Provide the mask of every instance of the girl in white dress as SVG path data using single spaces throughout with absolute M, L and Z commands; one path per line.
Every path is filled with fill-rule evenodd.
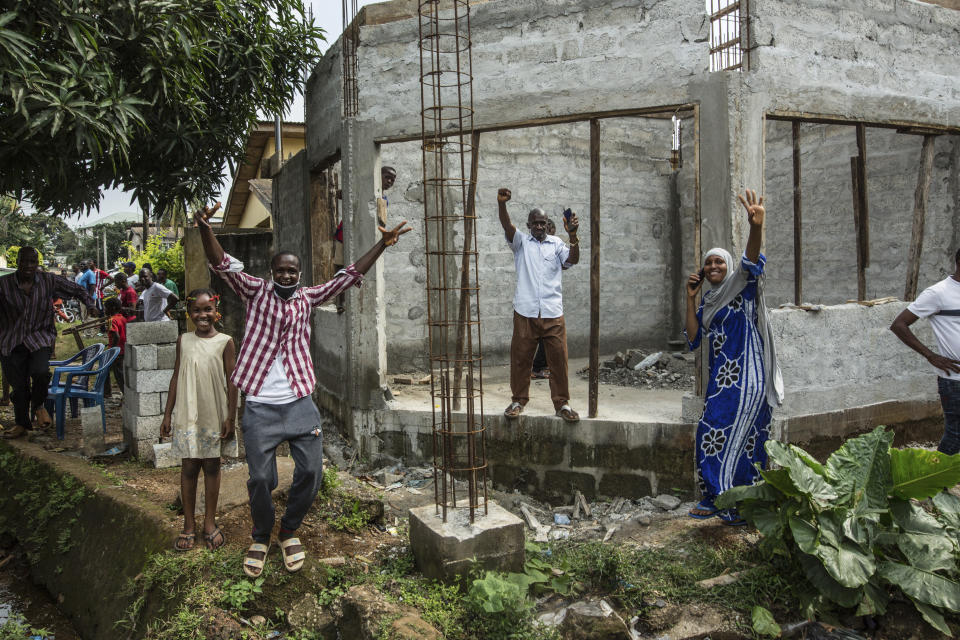
M 225 544 L 225 537 L 216 524 L 215 516 L 220 485 L 221 441 L 233 437 L 238 393 L 230 379 L 236 360 L 236 349 L 231 337 L 216 330 L 215 323 L 221 318 L 216 308 L 220 298 L 211 289 L 196 289 L 187 296 L 187 312 L 197 330 L 179 336 L 174 374 L 171 380 L 160 435 L 168 438 L 173 432 L 173 451 L 181 460 L 181 492 L 184 515 L 184 526 L 173 547 L 178 551 L 187 551 L 194 548 L 196 533 L 195 513 L 197 484 L 200 470 L 204 471 L 205 507 L 203 534 L 209 549 L 214 550 Z

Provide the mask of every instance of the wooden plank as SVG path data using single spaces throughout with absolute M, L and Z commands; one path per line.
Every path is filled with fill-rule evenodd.
M 903 120 L 871 121 L 872 120 L 857 121 L 841 116 L 826 114 L 819 114 L 801 111 L 779 110 L 766 114 L 765 119 L 783 121 L 797 121 L 809 123 L 848 126 L 855 126 L 859 124 L 875 128 L 902 129 L 908 129 L 920 127 L 931 132 L 935 132 L 947 134 L 960 134 L 960 126 L 954 126 Z
M 867 192 L 866 149 L 865 128 L 864 123 L 858 123 L 856 130 L 858 153 L 858 178 L 860 186 L 859 196 L 860 200 L 859 216 L 859 226 L 860 232 L 858 249 L 862 253 L 864 270 L 870 266 L 869 235 L 869 210 Z
M 911 301 L 915 299 L 917 291 L 925 223 L 925 214 L 932 174 L 936 137 L 932 135 L 926 135 L 923 140 L 918 180 L 915 192 L 915 203 L 914 207 L 911 240 L 908 257 L 908 262 L 904 300 Z
M 685 116 L 696 108 L 692 103 L 678 104 L 578 113 L 513 121 L 508 121 L 475 126 L 473 130 L 481 133 L 578 122 L 596 119 L 642 116 L 663 114 L 671 116 L 679 112 Z M 375 137 L 374 142 L 378 144 L 383 144 L 399 142 L 421 141 L 423 135 L 419 132 L 413 132 Z M 451 138 L 460 135 L 467 135 L 468 131 L 463 131 L 454 128 L 443 132 L 444 138 Z
M 864 300 L 866 297 L 865 273 L 862 256 L 860 249 L 860 208 L 861 204 L 860 197 L 860 184 L 858 160 L 858 156 L 852 156 L 850 160 L 852 187 L 852 193 L 854 224 L 856 235 L 856 252 L 858 279 L 858 300 Z
M 792 125 L 793 151 L 793 191 L 794 223 L 794 296 L 796 305 L 802 304 L 802 219 L 801 196 L 801 168 L 800 145 L 800 124 L 797 120 Z
M 590 328 L 589 347 L 588 416 L 595 419 L 598 414 L 599 360 L 599 338 L 600 248 L 600 121 L 594 118 L 590 123 L 590 242 L 591 249 L 590 264 Z

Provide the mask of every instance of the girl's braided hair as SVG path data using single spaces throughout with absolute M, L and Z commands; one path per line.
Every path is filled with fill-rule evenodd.
M 215 307 L 217 310 L 215 321 L 219 323 L 222 318 L 222 315 L 219 311 L 220 296 L 216 292 L 209 288 L 198 288 L 189 292 L 186 298 L 188 313 L 190 304 L 195 301 L 202 295 L 208 296 L 214 303 Z

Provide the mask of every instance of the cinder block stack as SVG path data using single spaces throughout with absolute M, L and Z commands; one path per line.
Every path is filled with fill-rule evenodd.
M 124 440 L 134 457 L 153 461 L 154 456 L 153 445 L 159 442 L 160 426 L 175 362 L 178 331 L 177 322 L 135 322 L 127 325 L 127 340 L 124 365 L 125 383 L 123 406 L 123 426 Z

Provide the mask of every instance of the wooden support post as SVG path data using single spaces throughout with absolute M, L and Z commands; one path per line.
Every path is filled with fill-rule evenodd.
M 598 119 L 591 119 L 590 124 L 590 242 L 591 249 L 590 264 L 590 314 L 588 412 L 589 418 L 596 418 L 598 414 L 599 360 L 599 332 L 600 328 L 599 317 L 600 269 L 600 125 Z
M 852 193 L 854 224 L 856 235 L 856 253 L 858 280 L 858 289 L 857 300 L 864 300 L 866 297 L 865 266 L 863 262 L 862 245 L 861 219 L 860 178 L 858 162 L 858 158 L 854 156 L 850 158 L 852 186 Z
M 471 153 L 470 180 L 468 188 L 467 200 L 464 204 L 464 232 L 463 249 L 461 263 L 461 285 L 458 315 L 456 346 L 456 358 L 454 376 L 453 409 L 458 411 L 461 406 L 460 392 L 463 367 L 462 357 L 466 335 L 468 329 L 467 324 L 471 294 L 469 290 L 469 272 L 474 231 L 476 188 L 478 175 L 479 147 L 480 131 L 473 130 L 471 137 Z M 472 381 L 468 381 L 467 389 L 472 391 Z
M 800 145 L 800 122 L 795 120 L 792 124 L 793 162 L 794 249 L 794 292 L 795 304 L 799 306 L 802 302 L 802 221 L 801 198 L 801 168 Z
M 917 292 L 925 222 L 925 212 L 927 204 L 932 173 L 936 135 L 924 135 L 918 179 L 915 194 L 911 240 L 909 249 L 906 282 L 904 297 L 904 301 L 914 301 Z
M 865 270 L 870 266 L 869 237 L 869 210 L 867 192 L 866 151 L 865 127 L 864 123 L 857 123 L 856 128 L 856 136 L 858 152 L 857 160 L 858 200 L 857 246 L 859 259 L 858 264 L 858 299 L 863 301 L 866 297 L 866 291 Z

